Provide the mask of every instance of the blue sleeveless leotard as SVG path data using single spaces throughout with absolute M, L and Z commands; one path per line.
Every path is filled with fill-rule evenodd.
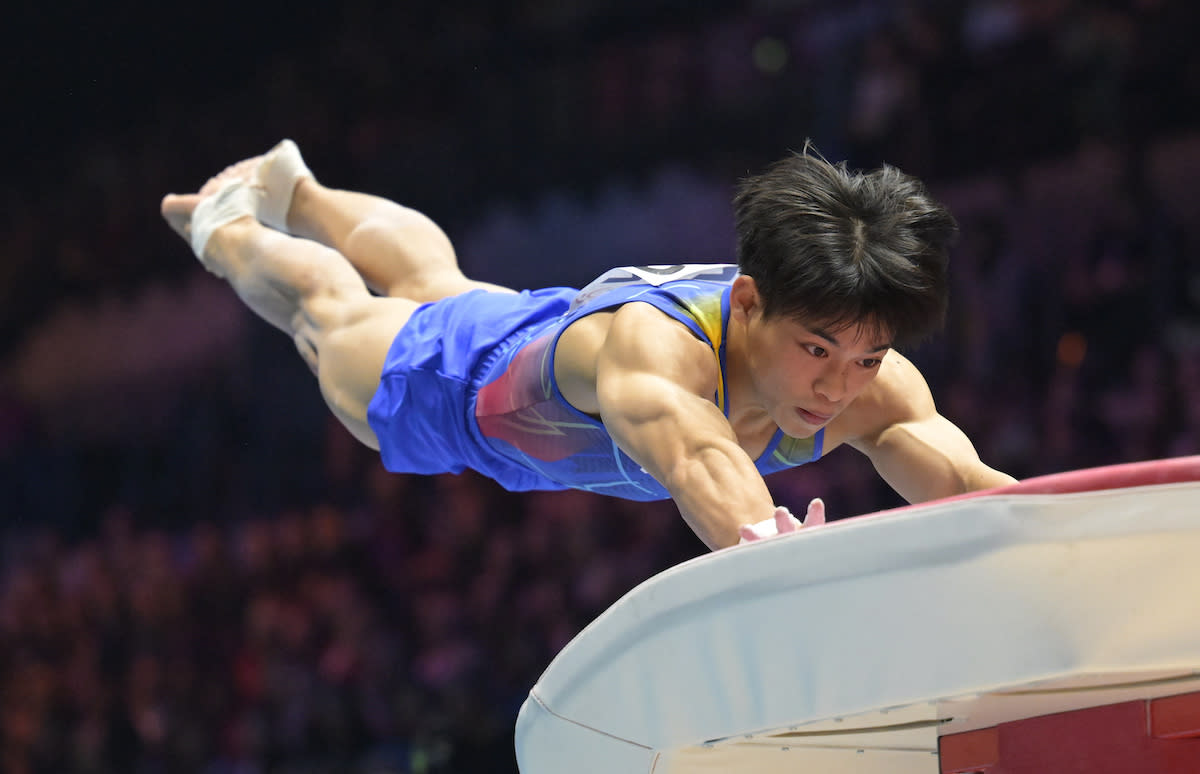
M 655 500 L 670 497 L 665 488 L 618 448 L 598 419 L 577 410 L 563 399 L 554 377 L 554 348 L 561 333 L 577 318 L 632 302 L 648 303 L 679 322 L 712 348 L 721 370 L 714 402 L 727 415 L 724 342 L 728 320 L 730 286 L 737 275 L 737 266 L 717 264 L 613 269 L 581 290 L 556 288 L 511 295 L 475 291 L 420 307 L 394 340 L 367 417 L 380 442 L 384 466 L 395 472 L 436 473 L 474 469 L 514 491 L 575 488 L 635 500 Z M 815 460 L 822 454 L 823 429 L 811 438 L 797 440 L 778 431 L 755 463 L 764 475 Z

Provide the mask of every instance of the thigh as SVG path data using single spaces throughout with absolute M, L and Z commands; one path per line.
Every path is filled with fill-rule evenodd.
M 385 290 L 388 296 L 412 299 L 421 302 L 432 302 L 464 294 L 473 290 L 481 290 L 493 293 L 514 294 L 518 291 L 503 286 L 467 278 L 456 265 L 449 266 L 427 267 L 424 271 L 404 276 L 387 286 Z
M 335 415 L 364 443 L 379 450 L 381 442 L 373 428 L 392 426 L 394 416 L 411 411 L 442 412 L 465 431 L 468 389 L 481 370 L 511 338 L 535 326 L 550 324 L 566 313 L 577 291 L 565 287 L 520 293 L 486 292 L 482 287 L 423 306 L 407 299 L 366 296 L 322 318 L 331 322 L 313 334 L 322 393 Z M 411 373 L 435 374 L 447 384 L 433 391 L 443 396 L 432 403 L 433 396 L 416 396 L 406 387 Z M 389 431 L 387 442 L 406 442 L 413 433 L 410 426 L 397 426 L 398 439 Z M 377 394 L 382 399 L 370 421 L 367 415 Z M 381 381 L 386 381 L 387 390 L 381 390 Z M 450 381 L 460 386 L 450 390 Z
M 515 292 L 501 286 L 469 279 L 461 271 L 452 244 L 440 227 L 426 216 L 412 209 L 373 196 L 325 189 L 319 195 L 323 197 L 321 206 L 312 208 L 323 213 L 332 223 L 339 216 L 354 226 L 344 225 L 340 228 L 341 238 L 327 240 L 347 258 L 372 289 L 387 296 L 404 298 L 420 302 L 433 302 L 478 289 L 490 292 Z
M 407 299 L 384 297 L 366 297 L 347 310 L 336 327 L 311 331 L 311 339 L 316 350 L 317 374 L 323 397 L 333 413 L 355 437 L 370 447 L 378 449 L 378 440 L 367 422 L 367 408 L 378 388 L 382 371 L 390 349 L 398 333 L 407 323 L 420 304 Z

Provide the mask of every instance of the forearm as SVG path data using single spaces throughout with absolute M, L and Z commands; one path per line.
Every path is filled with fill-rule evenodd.
M 944 419 L 938 417 L 925 423 L 898 426 L 887 433 L 883 442 L 868 451 L 877 470 L 892 488 L 909 502 L 924 502 L 945 497 L 1009 485 L 1017 481 L 1013 477 L 992 468 L 982 462 L 973 446 L 959 430 Z
M 926 502 L 946 497 L 1005 486 L 1016 483 L 1016 479 L 979 462 L 970 467 L 953 464 L 951 460 L 939 465 L 932 465 L 920 475 L 908 475 L 877 468 L 887 483 L 909 503 Z
M 684 519 L 711 551 L 738 544 L 738 526 L 769 518 L 775 510 L 773 500 L 762 478 L 747 455 L 734 443 L 707 447 L 680 460 L 664 477 L 664 483 L 679 508 Z

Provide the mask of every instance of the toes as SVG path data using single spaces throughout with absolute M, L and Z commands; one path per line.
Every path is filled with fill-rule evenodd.
M 209 179 L 199 191 L 201 195 L 210 195 L 214 193 L 231 180 L 239 180 L 251 183 L 255 175 L 255 171 L 263 158 L 259 156 L 243 160 L 229 166 L 213 177 Z
M 189 239 L 190 231 L 190 223 L 192 214 L 201 197 L 195 194 L 180 195 L 176 194 L 168 194 L 163 199 L 160 206 L 160 212 L 172 229 L 184 239 Z
M 168 194 L 162 199 L 160 210 L 163 216 L 167 218 L 178 216 L 189 218 L 202 198 L 200 194 Z
M 206 181 L 204 185 L 199 190 L 198 194 L 203 197 L 214 194 L 224 183 L 228 179 L 225 175 L 225 171 Z

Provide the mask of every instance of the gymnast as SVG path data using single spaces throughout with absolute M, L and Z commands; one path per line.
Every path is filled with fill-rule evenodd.
M 866 455 L 886 482 L 911 503 L 1013 483 L 1014 479 L 983 464 L 966 435 L 937 411 L 924 377 L 896 348 L 910 345 L 941 326 L 947 301 L 946 262 L 958 226 L 918 180 L 889 166 L 857 173 L 806 148 L 741 181 L 736 192 L 737 263 L 615 268 L 582 289 L 513 290 L 465 278 L 448 237 L 431 219 L 409 208 L 372 195 L 328 188 L 317 181 L 290 140 L 228 168 L 193 194 L 165 196 L 161 213 L 208 270 L 228 281 L 251 310 L 292 337 L 334 415 L 392 471 L 431 474 L 474 469 L 512 490 L 575 488 L 637 500 L 672 498 L 689 526 L 711 550 L 800 528 L 786 506 L 775 505 L 762 476 L 816 460 L 844 443 Z M 805 523 L 822 523 L 825 506 L 818 497 L 807 506 Z

